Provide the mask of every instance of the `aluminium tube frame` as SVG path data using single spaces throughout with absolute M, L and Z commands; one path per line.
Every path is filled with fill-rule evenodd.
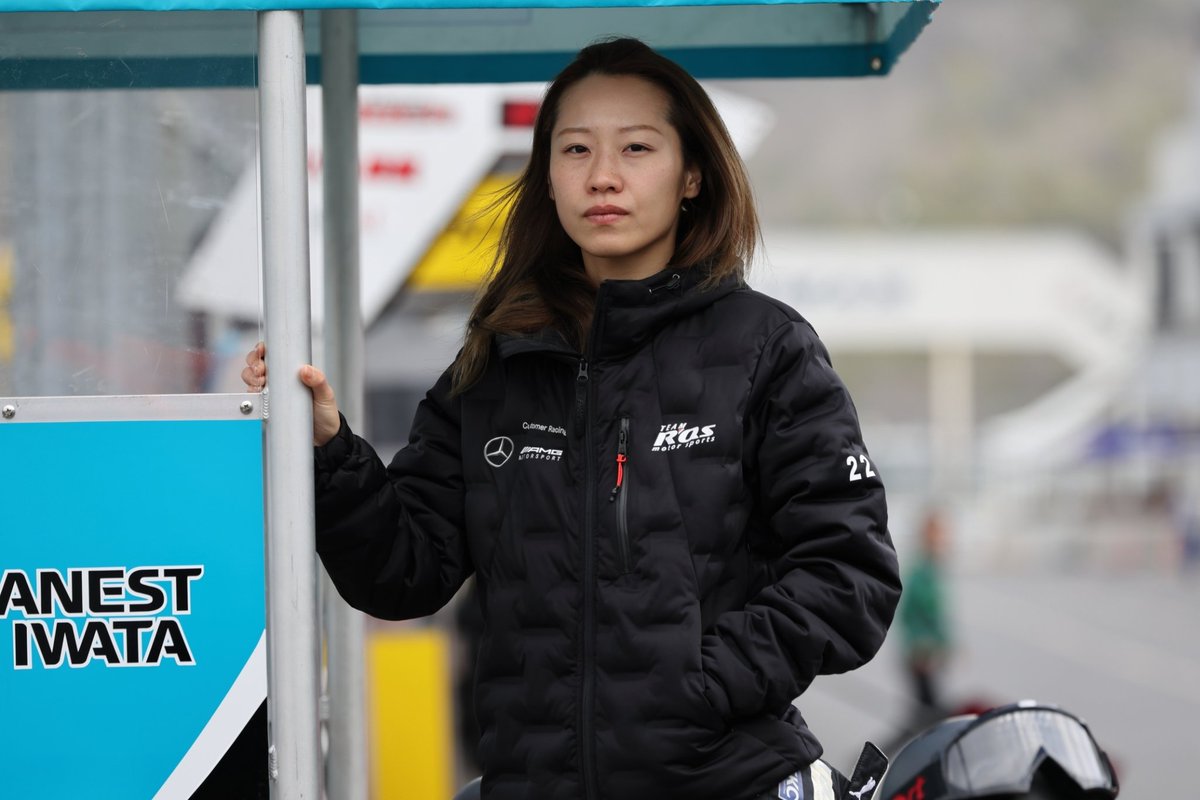
M 320 16 L 323 150 L 323 184 L 324 264 L 323 363 L 341 410 L 353 429 L 363 431 L 364 337 L 360 293 L 358 101 L 358 62 L 357 11 L 353 9 L 326 9 Z M 365 617 L 345 603 L 327 578 L 322 581 L 322 603 L 327 640 L 326 704 L 329 747 L 326 768 L 326 781 L 329 800 L 367 800 L 368 784 L 365 667 Z
M 266 390 L 270 411 L 266 426 L 266 538 L 269 752 L 271 798 L 286 800 L 320 800 L 319 665 L 311 394 L 298 378 L 297 368 L 311 360 L 311 330 L 308 232 L 305 57 L 302 11 L 279 10 L 258 12 L 261 221 L 265 335 L 273 378 Z

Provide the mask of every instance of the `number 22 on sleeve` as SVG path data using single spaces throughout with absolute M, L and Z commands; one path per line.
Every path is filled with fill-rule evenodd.
M 847 456 L 846 463 L 850 467 L 849 476 L 849 482 L 858 481 L 864 479 L 864 473 L 860 473 L 859 468 L 860 461 L 865 470 L 865 477 L 870 478 L 877 477 L 866 455 L 860 455 L 858 456 Z

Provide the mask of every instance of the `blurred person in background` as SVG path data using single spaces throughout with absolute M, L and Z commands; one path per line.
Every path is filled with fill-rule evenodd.
M 1172 511 L 1173 524 L 1179 541 L 1179 560 L 1182 570 L 1186 575 L 1200 571 L 1200 494 L 1195 487 L 1200 481 L 1193 480 L 1176 491 Z
M 471 314 L 462 351 L 417 409 L 409 442 L 387 466 L 340 415 L 323 373 L 305 364 L 299 376 L 313 393 L 317 549 L 340 594 L 353 606 L 381 618 L 406 619 L 436 612 L 473 574 L 482 621 L 474 691 L 484 800 L 754 800 L 845 796 L 882 776 L 881 753 L 863 751 L 871 776 L 847 779 L 820 759 L 822 748 L 793 703 L 818 675 L 853 670 L 874 656 L 884 639 L 900 594 L 899 570 L 889 533 L 883 484 L 862 441 L 856 409 L 814 331 L 796 311 L 745 286 L 744 272 L 760 233 L 745 167 L 708 95 L 685 70 L 634 39 L 590 45 L 553 81 L 538 112 L 529 166 L 513 186 L 494 273 Z M 266 385 L 265 349 L 251 351 L 242 378 L 253 391 Z
M 944 569 L 949 535 L 944 513 L 940 508 L 933 507 L 924 512 L 918 537 L 918 549 L 915 559 L 905 572 L 903 593 L 898 611 L 898 618 L 903 647 L 905 667 L 910 678 L 914 702 L 910 727 L 917 730 L 945 715 L 946 707 L 941 680 L 952 651 L 952 641 L 947 611 L 947 595 Z

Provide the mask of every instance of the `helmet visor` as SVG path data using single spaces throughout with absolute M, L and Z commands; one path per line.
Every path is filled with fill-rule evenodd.
M 964 733 L 949 747 L 944 756 L 944 774 L 948 786 L 956 796 L 974 796 L 993 793 L 1027 791 L 1038 768 L 1049 757 L 1085 790 L 1115 790 L 1116 782 L 1106 758 L 1097 746 L 1084 723 L 1062 710 L 1044 707 L 1009 709 L 1006 713 L 981 719 Z

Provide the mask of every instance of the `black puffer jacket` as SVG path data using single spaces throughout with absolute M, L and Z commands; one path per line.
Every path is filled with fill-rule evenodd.
M 701 292 L 699 271 L 668 271 L 645 280 L 602 283 L 586 359 L 552 335 L 502 340 L 480 383 L 452 398 L 444 375 L 418 408 L 409 443 L 386 469 L 368 445 L 345 428 L 317 453 L 318 550 L 339 591 L 351 604 L 378 617 L 406 618 L 429 614 L 445 604 L 475 571 L 486 630 L 476 671 L 484 800 L 629 800 L 750 798 L 819 756 L 822 749 L 791 704 L 818 674 L 851 670 L 870 659 L 882 642 L 901 589 L 888 531 L 883 486 L 863 445 L 853 405 L 813 330 L 792 309 L 731 281 Z

